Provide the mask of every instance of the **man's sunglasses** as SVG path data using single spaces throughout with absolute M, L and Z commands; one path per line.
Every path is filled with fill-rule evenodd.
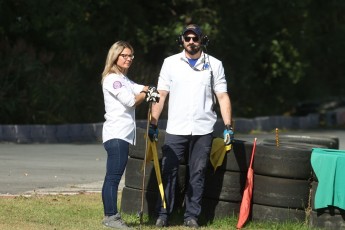
M 198 42 L 199 41 L 199 37 L 184 37 L 184 39 L 186 42 L 190 42 L 191 38 L 193 41 L 194 42 Z

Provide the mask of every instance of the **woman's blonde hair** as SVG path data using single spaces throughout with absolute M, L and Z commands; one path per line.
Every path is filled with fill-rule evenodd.
M 128 42 L 122 41 L 118 41 L 112 45 L 108 52 L 108 54 L 106 60 L 104 69 L 102 75 L 102 80 L 101 82 L 103 83 L 105 77 L 109 74 L 113 73 L 120 74 L 122 73 L 126 75 L 128 70 L 129 69 L 124 69 L 119 66 L 116 64 L 119 56 L 121 53 L 125 48 L 129 48 L 131 50 L 132 54 L 134 53 L 134 49 L 133 48 Z

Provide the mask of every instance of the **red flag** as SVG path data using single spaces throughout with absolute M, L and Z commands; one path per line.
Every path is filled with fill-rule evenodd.
M 246 182 L 245 189 L 243 193 L 242 201 L 241 203 L 239 216 L 238 218 L 237 229 L 241 229 L 247 220 L 250 212 L 252 195 L 253 186 L 253 182 L 254 172 L 252 167 L 255 151 L 257 138 L 254 139 L 254 140 L 251 158 L 249 169 L 248 169 Z

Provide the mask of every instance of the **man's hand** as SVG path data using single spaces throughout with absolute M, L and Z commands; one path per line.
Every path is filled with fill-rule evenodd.
M 159 92 L 158 92 L 156 87 L 152 86 L 149 86 L 148 89 L 147 93 L 146 91 L 146 96 L 145 98 L 146 102 L 157 102 L 158 104 L 160 97 Z
M 227 145 L 231 144 L 233 142 L 234 138 L 234 133 L 232 127 L 230 125 L 226 125 L 223 133 L 224 140 L 224 144 Z
M 157 125 L 151 124 L 150 123 L 149 128 L 148 135 L 151 141 L 158 141 L 158 138 L 159 132 L 157 128 Z

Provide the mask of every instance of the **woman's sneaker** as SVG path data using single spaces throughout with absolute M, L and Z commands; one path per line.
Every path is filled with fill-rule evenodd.
M 121 218 L 120 214 L 118 213 L 115 215 L 111 216 L 107 216 L 103 219 L 102 224 L 107 227 L 111 228 L 120 229 L 130 229 Z

